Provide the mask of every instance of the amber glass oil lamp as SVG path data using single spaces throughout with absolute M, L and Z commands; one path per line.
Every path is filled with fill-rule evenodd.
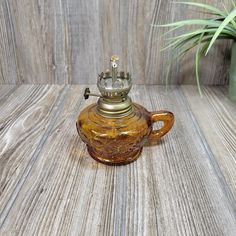
M 82 110 L 77 119 L 76 126 L 81 139 L 86 143 L 88 151 L 92 158 L 105 164 L 112 165 L 119 165 L 131 163 L 136 160 L 139 156 L 145 143 L 150 142 L 152 143 L 158 140 L 172 128 L 174 121 L 174 115 L 168 111 L 162 111 L 150 112 L 140 105 L 132 102 L 132 101 L 128 94 L 132 86 L 132 81 L 129 73 L 122 72 L 118 72 L 118 56 L 111 56 L 111 69 L 99 75 L 97 83 L 98 88 L 101 94 L 91 94 L 89 88 L 86 88 L 84 94 L 85 99 L 87 99 L 91 96 L 99 96 L 97 103 L 94 103 Z M 163 122 L 163 126 L 157 130 L 153 130 L 153 122 Z

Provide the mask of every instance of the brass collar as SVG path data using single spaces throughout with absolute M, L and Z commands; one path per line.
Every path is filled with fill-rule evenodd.
M 101 97 L 99 98 L 98 103 L 97 110 L 99 114 L 105 117 L 112 118 L 118 118 L 126 116 L 130 114 L 133 110 L 132 102 L 129 96 L 122 98 L 122 100 L 107 99 L 103 97 Z

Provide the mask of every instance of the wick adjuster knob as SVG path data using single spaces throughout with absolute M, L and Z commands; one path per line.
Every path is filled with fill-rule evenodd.
M 89 88 L 86 88 L 84 92 L 84 98 L 85 100 L 89 98 L 90 90 Z
M 95 94 L 91 93 L 89 88 L 86 88 L 84 92 L 84 98 L 85 100 L 89 98 L 89 96 L 91 96 L 102 97 L 98 94 Z

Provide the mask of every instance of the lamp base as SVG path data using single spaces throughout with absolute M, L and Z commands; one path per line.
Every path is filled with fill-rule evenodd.
M 87 145 L 87 148 L 90 155 L 95 160 L 107 165 L 125 165 L 135 161 L 136 160 L 137 160 L 142 151 L 142 148 L 136 150 L 128 153 L 122 153 L 121 155 L 117 156 L 107 156 L 106 153 L 102 153 L 98 151 Z

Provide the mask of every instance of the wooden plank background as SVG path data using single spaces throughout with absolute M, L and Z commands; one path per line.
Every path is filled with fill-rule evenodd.
M 151 24 L 157 24 L 166 23 L 185 18 L 202 16 L 202 12 L 196 12 L 190 7 L 174 4 L 169 0 L 48 0 L 2 0 L 0 6 L 0 84 L 19 84 L 23 83 L 36 84 L 70 84 L 95 83 L 97 74 L 108 66 L 109 57 L 114 53 L 120 55 L 122 69 L 131 71 L 135 84 L 165 84 L 166 66 L 170 58 L 170 51 L 160 52 L 165 43 L 162 35 L 165 30 L 152 27 Z M 224 43 L 215 47 L 202 65 L 201 70 L 202 77 L 205 84 L 225 84 L 227 76 L 227 66 L 229 62 L 229 43 Z M 184 63 L 176 63 L 171 72 L 171 83 L 194 83 L 192 64 L 193 57 L 192 53 Z M 198 0 L 202 3 L 211 3 L 223 9 L 222 1 L 228 6 L 230 0 Z
M 203 13 L 193 11 L 190 7 L 174 4 L 169 0 L 8 0 L 0 0 L 0 7 L 0 193 L 0 235 L 169 235 L 236 235 L 235 213 L 236 209 L 235 144 L 235 104 L 228 100 L 225 87 L 204 87 L 202 100 L 193 86 L 173 86 L 167 94 L 163 86 L 148 86 L 152 84 L 164 84 L 168 62 L 171 57 L 171 51 L 159 52 L 166 42 L 162 36 L 165 30 L 151 27 L 152 24 L 161 24 L 185 18 L 202 16 Z M 85 102 L 82 93 L 85 87 L 96 82 L 97 73 L 107 68 L 110 56 L 115 53 L 121 57 L 121 68 L 131 72 L 136 84 L 131 92 L 132 99 L 150 110 L 168 109 L 174 112 L 176 121 L 172 131 L 156 146 L 145 147 L 141 157 L 131 165 L 110 168 L 94 161 L 88 154 L 85 145 L 79 137 L 75 128 L 75 120 L 81 109 L 98 99 L 92 98 Z M 227 73 L 230 55 L 230 42 L 219 42 L 202 63 L 201 76 L 205 84 L 223 85 L 227 83 Z M 194 58 L 192 51 L 182 63 L 177 61 L 171 70 L 171 84 L 194 83 L 192 64 Z M 230 0 L 198 0 L 222 8 L 222 3 L 229 5 Z M 97 89 L 93 84 L 91 91 Z
M 142 154 L 137 161 L 129 165 L 111 167 L 98 163 L 89 156 L 86 146 L 78 136 L 75 126 L 76 117 L 83 108 L 96 101 L 95 97 L 88 100 L 83 99 L 82 92 L 87 85 L 24 85 L 16 86 L 3 85 L 5 94 L 0 97 L 0 220 L 0 235 L 64 235 L 144 235 L 152 236 L 156 235 L 193 236 L 236 236 L 236 205 L 235 201 L 236 191 L 235 171 L 236 165 L 235 135 L 236 125 L 235 121 L 236 107 L 225 95 L 225 90 L 221 88 L 204 88 L 203 93 L 204 97 L 200 99 L 196 89 L 192 86 L 173 86 L 170 93 L 164 93 L 164 86 L 153 86 L 135 85 L 130 93 L 132 100 L 144 106 L 150 111 L 165 109 L 171 110 L 175 115 L 175 124 L 170 132 L 156 145 L 144 147 Z M 96 86 L 90 86 L 94 90 Z

